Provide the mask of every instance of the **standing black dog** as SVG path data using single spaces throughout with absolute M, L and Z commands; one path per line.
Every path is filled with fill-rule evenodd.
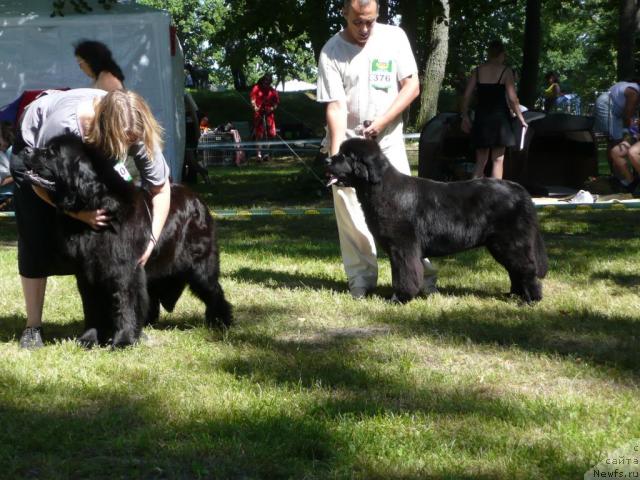
M 334 183 L 354 187 L 368 226 L 374 238 L 390 257 L 394 295 L 398 301 L 407 302 L 419 293 L 423 280 L 422 257 L 442 256 L 485 245 L 495 259 L 507 269 L 511 282 L 511 293 L 519 296 L 526 302 L 542 300 L 542 287 L 539 278 L 543 278 L 547 271 L 547 257 L 534 206 L 527 191 L 516 183 L 493 179 L 483 179 L 446 183 L 408 176 L 397 171 L 383 154 L 375 140 L 351 139 L 343 143 L 338 154 L 327 159 L 327 167 Z
M 231 322 L 231 307 L 226 300 L 219 280 L 219 261 L 214 222 L 205 204 L 187 189 L 179 185 L 171 185 L 171 206 L 163 231 L 145 269 L 136 264 L 147 246 L 151 233 L 151 202 L 144 190 L 125 180 L 114 170 L 114 164 L 73 135 L 63 135 L 52 140 L 46 149 L 26 149 L 22 155 L 26 166 L 32 170 L 25 177 L 47 189 L 54 204 L 62 211 L 106 209 L 111 216 L 110 227 L 96 232 L 83 223 L 61 214 L 59 218 L 60 246 L 74 265 L 78 288 L 82 298 L 86 331 L 78 340 L 86 346 L 109 343 L 115 346 L 126 346 L 134 343 L 139 339 L 143 325 L 158 319 L 160 303 L 168 311 L 172 311 L 186 285 L 206 304 L 206 324 L 227 327 Z

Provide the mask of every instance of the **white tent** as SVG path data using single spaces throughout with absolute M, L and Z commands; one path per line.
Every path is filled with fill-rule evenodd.
M 278 83 L 277 88 L 278 91 L 285 92 L 301 91 L 314 90 L 316 89 L 316 84 L 311 83 L 295 79 L 293 80 L 289 80 L 283 83 Z
M 52 0 L 0 0 L 0 106 L 10 103 L 25 90 L 39 89 L 88 87 L 91 80 L 80 71 L 73 53 L 73 44 L 82 39 L 99 40 L 110 48 L 116 61 L 124 71 L 126 87 L 139 93 L 148 101 L 154 114 L 165 130 L 165 157 L 170 165 L 174 180 L 179 182 L 184 150 L 184 68 L 181 47 L 170 27 L 170 18 L 167 12 L 140 5 L 119 3 L 106 10 L 95 0 L 87 0 L 93 11 L 83 14 L 75 13 L 71 7 L 65 7 L 64 16 L 50 17 L 53 10 Z

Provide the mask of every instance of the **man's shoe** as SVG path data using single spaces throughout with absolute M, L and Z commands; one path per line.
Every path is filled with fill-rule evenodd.
M 354 287 L 350 288 L 350 293 L 353 299 L 360 300 L 360 299 L 364 299 L 369 293 L 369 289 L 362 287 Z
M 42 339 L 42 327 L 27 327 L 23 332 L 21 336 L 19 344 L 20 348 L 34 350 L 40 348 L 44 346 Z

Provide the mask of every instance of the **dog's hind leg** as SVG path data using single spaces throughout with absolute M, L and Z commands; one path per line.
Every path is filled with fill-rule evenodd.
M 148 289 L 151 305 L 151 309 L 149 317 L 149 323 L 157 321 L 159 312 L 159 303 L 163 306 L 166 311 L 172 312 L 187 283 L 183 275 L 177 276 L 151 280 L 148 283 Z
M 408 252 L 400 249 L 396 249 L 392 247 L 389 252 L 392 274 L 392 285 L 394 292 L 392 300 L 402 303 L 406 303 L 414 298 L 420 293 L 423 283 L 424 268 L 419 251 Z
M 538 268 L 534 249 L 527 239 L 519 239 L 511 235 L 504 238 L 495 238 L 487 242 L 487 248 L 492 255 L 507 271 L 509 275 L 511 283 L 510 293 L 518 296 L 527 303 L 535 302 L 542 299 L 542 287 L 537 277 L 537 272 Z
M 209 327 L 216 326 L 226 328 L 230 326 L 232 322 L 232 308 L 225 298 L 223 290 L 217 278 L 217 275 L 212 274 L 208 276 L 199 275 L 199 272 L 194 272 L 193 277 L 189 279 L 188 283 L 193 293 L 206 304 L 205 321 Z

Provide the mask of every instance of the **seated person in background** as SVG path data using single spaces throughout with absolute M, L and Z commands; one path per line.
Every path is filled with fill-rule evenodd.
M 633 119 L 637 112 L 640 105 L 640 83 L 635 82 L 617 82 L 608 90 L 604 92 L 597 98 L 595 106 L 595 121 L 594 130 L 607 134 L 613 145 L 618 144 L 623 138 L 623 129 L 631 127 Z
M 545 76 L 545 80 L 547 84 L 546 88 L 543 92 L 544 100 L 544 106 L 543 108 L 545 113 L 548 113 L 554 109 L 557 100 L 562 94 L 559 83 L 558 84 L 559 79 L 555 73 L 550 71 Z
M 204 116 L 200 121 L 200 134 L 202 135 L 211 132 L 211 130 L 209 126 L 209 121 L 207 116 Z
M 74 52 L 80 69 L 88 76 L 94 80 L 92 88 L 100 89 L 108 91 L 119 90 L 124 89 L 124 76 L 120 68 L 112 57 L 112 53 L 106 45 L 97 41 L 86 40 L 76 44 Z
M 244 151 L 240 149 L 239 145 L 241 143 L 241 137 L 239 132 L 231 122 L 220 125 L 213 131 L 223 133 L 228 133 L 233 139 L 234 143 L 238 144 L 235 148 L 233 157 L 234 159 L 234 163 L 238 166 L 242 165 L 246 160 L 246 156 Z
M 624 132 L 624 137 L 622 141 L 611 148 L 609 155 L 613 169 L 624 189 L 633 194 L 640 182 L 640 178 L 633 174 L 635 169 L 636 174 L 640 174 L 640 143 L 638 139 L 640 136 L 640 132 L 638 128 L 638 120 L 635 120 L 634 124 L 629 130 Z M 631 171 L 627 164 L 627 159 L 632 167 Z
M 614 173 L 622 176 L 620 181 L 624 187 L 628 189 L 630 181 L 626 164 L 623 159 L 628 153 L 628 148 L 625 144 L 624 133 L 632 127 L 634 118 L 640 105 L 640 83 L 635 82 L 617 82 L 607 91 L 602 93 L 596 100 L 595 109 L 595 118 L 594 131 L 606 134 L 609 138 L 608 149 L 608 157 Z M 627 140 L 629 147 L 632 143 Z

